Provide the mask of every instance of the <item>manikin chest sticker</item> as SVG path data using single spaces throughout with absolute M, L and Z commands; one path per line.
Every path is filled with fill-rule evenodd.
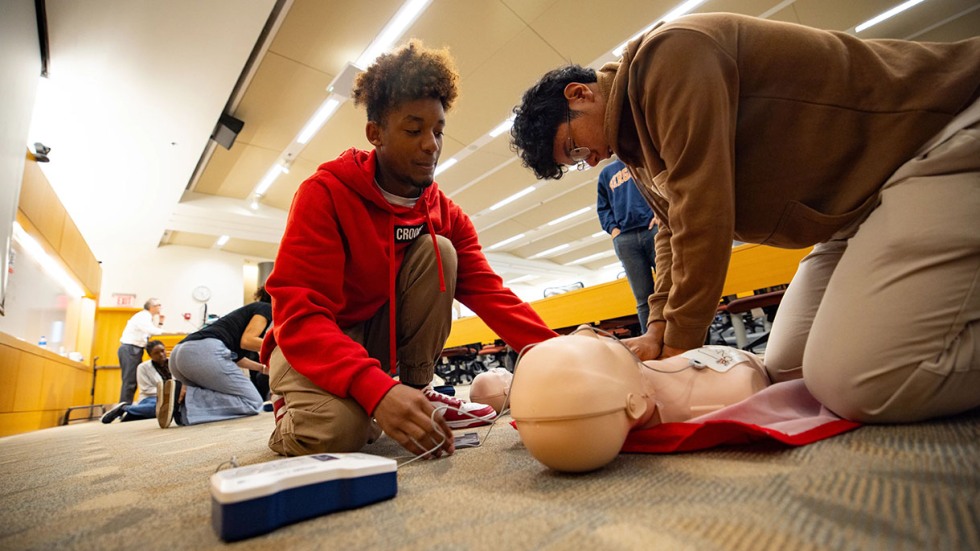
M 409 242 L 413 241 L 422 233 L 425 228 L 425 224 L 421 223 L 413 226 L 394 226 L 394 238 L 395 242 L 400 243 Z
M 719 346 L 704 346 L 697 349 L 689 350 L 680 355 L 690 360 L 690 365 L 696 368 L 708 368 L 720 373 L 726 372 L 736 365 L 748 361 L 744 353 L 730 348 Z

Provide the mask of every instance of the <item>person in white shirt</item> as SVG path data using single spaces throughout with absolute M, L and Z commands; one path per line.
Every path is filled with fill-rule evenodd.
M 139 364 L 137 368 L 137 378 L 140 394 L 140 398 L 137 403 L 131 404 L 121 401 L 103 415 L 101 419 L 103 423 L 110 423 L 119 417 L 124 422 L 145 419 L 151 419 L 156 417 L 156 407 L 158 395 L 158 384 L 162 384 L 166 380 L 171 379 L 172 375 L 169 369 L 169 361 L 164 343 L 157 340 L 151 340 L 146 344 L 146 349 L 151 359 Z
M 121 344 L 118 350 L 119 365 L 121 369 L 122 387 L 120 393 L 119 401 L 131 404 L 137 387 L 137 367 L 141 363 L 145 346 L 149 337 L 162 334 L 165 317 L 161 312 L 161 302 L 155 298 L 150 298 L 145 303 L 143 309 L 132 316 L 128 321 L 120 339 Z

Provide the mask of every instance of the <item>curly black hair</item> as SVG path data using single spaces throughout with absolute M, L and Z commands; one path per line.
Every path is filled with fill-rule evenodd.
M 595 70 L 577 65 L 568 65 L 548 72 L 538 82 L 524 93 L 521 105 L 514 107 L 515 118 L 511 131 L 511 149 L 521 157 L 524 166 L 533 170 L 538 179 L 560 179 L 563 173 L 563 166 L 554 160 L 553 145 L 558 126 L 567 119 L 568 103 L 564 96 L 564 89 L 570 83 L 593 83 L 597 81 Z
M 264 285 L 257 288 L 253 295 L 253 300 L 259 302 L 271 303 L 271 296 L 266 289 Z
M 418 39 L 412 39 L 404 46 L 392 52 L 381 55 L 367 70 L 357 76 L 352 93 L 354 104 L 366 106 L 368 119 L 383 125 L 387 115 L 395 106 L 404 102 L 424 98 L 435 98 L 440 100 L 444 109 L 448 111 L 457 97 L 459 75 L 448 49 L 428 49 Z

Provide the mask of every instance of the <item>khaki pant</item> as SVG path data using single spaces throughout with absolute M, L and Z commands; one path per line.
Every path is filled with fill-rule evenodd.
M 958 413 L 980 406 L 980 216 L 980 101 L 959 116 L 914 158 L 901 166 L 882 188 L 879 204 L 856 230 L 819 245 L 803 259 L 777 313 L 766 354 L 766 367 L 774 381 L 803 377 L 808 389 L 820 402 L 842 417 L 865 422 L 909 422 Z
M 441 236 L 437 236 L 446 288 L 446 292 L 440 292 L 438 268 L 431 236 L 421 235 L 408 249 L 396 280 L 396 309 L 397 357 L 399 376 L 402 382 L 414 385 L 430 384 L 434 374 L 434 367 L 451 329 L 453 299 L 455 292 L 457 257 L 452 242 Z M 332 395 L 295 370 L 277 347 L 273 352 L 270 361 L 270 385 L 272 392 L 284 398 L 287 408 L 270 438 L 269 445 L 272 450 L 282 455 L 292 456 L 316 453 L 357 451 L 377 436 L 377 429 L 372 430 L 372 421 L 366 412 L 355 400 Z M 364 346 L 370 356 L 379 360 L 387 372 L 389 364 L 389 309 L 386 305 L 372 318 L 359 325 L 343 329 L 348 336 Z M 332 353 L 328 347 L 323 353 Z

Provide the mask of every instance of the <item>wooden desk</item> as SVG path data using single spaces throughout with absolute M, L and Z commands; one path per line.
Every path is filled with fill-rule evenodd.
M 615 281 L 604 283 L 531 302 L 531 306 L 542 318 L 549 327 L 556 329 L 584 324 L 598 323 L 602 321 L 636 314 L 635 301 L 626 279 L 622 278 Z M 789 283 L 796 271 L 799 261 L 809 252 L 811 248 L 794 250 L 750 244 L 734 247 L 722 296 L 736 295 L 743 296 L 750 295 L 754 290 L 777 286 Z M 476 315 L 455 320 L 446 344 L 447 348 L 475 343 L 486 344 L 494 342 L 498 337 Z

